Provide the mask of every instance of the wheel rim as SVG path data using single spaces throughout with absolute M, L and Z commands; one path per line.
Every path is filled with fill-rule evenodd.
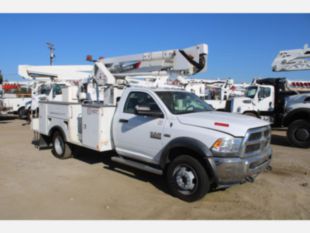
M 308 129 L 304 128 L 300 128 L 296 130 L 295 135 L 297 139 L 297 140 L 302 141 L 308 141 L 310 138 L 310 131 Z
M 58 155 L 62 155 L 63 153 L 63 149 L 64 145 L 63 142 L 59 137 L 59 136 L 55 138 L 54 145 L 55 150 Z
M 178 188 L 179 192 L 180 192 L 186 195 L 193 193 L 197 188 L 198 180 L 197 175 L 194 169 L 191 167 L 187 165 L 183 164 L 178 166 L 174 169 L 173 175 L 175 178 L 175 182 Z

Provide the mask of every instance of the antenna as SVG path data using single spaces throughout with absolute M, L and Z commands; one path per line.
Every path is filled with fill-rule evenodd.
M 54 44 L 53 44 L 49 42 L 45 43 L 47 44 L 48 48 L 50 51 L 50 65 L 53 65 L 54 59 L 56 57 L 54 51 L 55 51 L 55 47 Z

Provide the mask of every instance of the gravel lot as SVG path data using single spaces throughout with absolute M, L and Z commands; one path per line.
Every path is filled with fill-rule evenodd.
M 273 130 L 273 171 L 261 174 L 253 183 L 237 185 L 223 191 L 217 191 L 210 193 L 201 200 L 194 203 L 187 203 L 179 200 L 167 194 L 164 183 L 160 177 L 119 165 L 112 169 L 110 165 L 114 165 L 105 160 L 102 155 L 88 150 L 76 152 L 75 158 L 63 161 L 53 157 L 50 150 L 37 150 L 32 144 L 33 133 L 28 125 L 24 125 L 24 121 L 14 119 L 2 118 L 0 122 L 0 219 L 310 219 L 310 149 L 299 149 L 288 146 L 285 136 L 285 131 Z

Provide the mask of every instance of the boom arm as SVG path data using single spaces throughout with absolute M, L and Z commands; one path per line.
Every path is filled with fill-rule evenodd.
M 208 48 L 206 44 L 202 44 L 184 49 L 179 49 L 145 53 L 133 55 L 100 59 L 95 62 L 94 71 L 94 79 L 98 85 L 104 85 L 108 84 L 111 85 L 115 84 L 117 78 L 124 78 L 130 76 L 139 76 L 146 75 L 175 77 L 182 80 L 187 76 L 195 74 L 204 70 L 206 70 Z
M 18 68 L 18 74 L 23 78 L 27 80 L 31 80 L 39 78 L 53 79 L 62 80 L 75 80 L 87 78 L 91 76 L 93 70 L 93 66 L 89 65 L 72 65 L 50 66 L 35 66 L 23 65 L 19 65 Z
M 272 64 L 272 70 L 276 72 L 283 71 L 293 71 L 310 70 L 310 49 L 307 44 L 306 44 L 303 49 L 296 49 L 292 50 L 280 51 L 279 53 L 274 60 Z

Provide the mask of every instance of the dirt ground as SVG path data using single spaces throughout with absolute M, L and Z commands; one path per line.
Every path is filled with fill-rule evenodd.
M 62 161 L 53 157 L 50 150 L 38 150 L 31 144 L 33 135 L 29 125 L 23 125 L 25 121 L 10 119 L 0 119 L 0 219 L 310 219 L 310 149 L 299 149 L 288 146 L 285 136 L 285 131 L 278 130 L 273 132 L 273 152 L 272 171 L 262 174 L 252 183 L 237 185 L 223 191 L 214 191 L 195 203 L 187 203 L 170 196 L 165 188 L 165 184 L 160 177 L 126 167 L 117 165 L 114 169 L 110 168 L 111 164 L 104 159 L 102 155 L 87 150 L 74 153 L 76 158 Z

